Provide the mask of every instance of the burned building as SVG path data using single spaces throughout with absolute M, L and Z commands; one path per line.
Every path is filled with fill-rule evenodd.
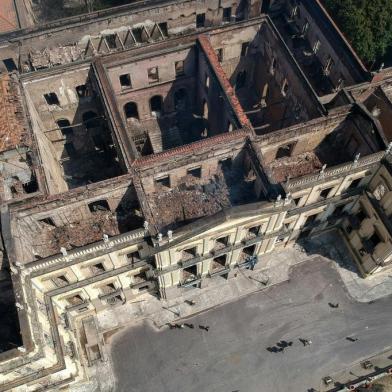
M 263 268 L 263 255 L 294 244 L 297 240 L 334 227 L 351 247 L 364 277 L 392 264 L 391 189 L 391 146 L 392 72 L 388 69 L 373 75 L 367 71 L 318 1 L 270 1 L 253 0 L 163 1 L 133 4 L 0 34 L 0 101 L 2 230 L 4 270 L 10 269 L 16 297 L 22 345 L 0 354 L 1 390 L 39 391 L 50 388 L 56 390 L 91 379 L 92 365 L 105 358 L 105 341 L 96 316 L 109 310 L 154 295 L 158 302 L 180 297 L 184 292 L 236 277 L 238 271 Z

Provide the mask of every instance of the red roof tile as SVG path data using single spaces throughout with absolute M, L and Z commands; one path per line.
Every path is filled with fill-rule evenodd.
M 14 0 L 0 0 L 0 33 L 15 30 L 19 28 L 19 24 L 14 4 Z
M 216 53 L 210 42 L 209 38 L 205 35 L 201 35 L 197 38 L 204 52 L 215 72 L 228 98 L 231 102 L 231 104 L 242 126 L 244 127 L 253 128 L 248 118 L 244 112 L 241 106 L 233 88 L 230 83 L 220 63 Z
M 0 76 L 0 152 L 1 152 L 13 149 L 18 145 L 24 145 L 28 144 L 26 139 L 27 133 L 27 126 L 21 101 L 19 86 L 15 76 L 7 74 Z

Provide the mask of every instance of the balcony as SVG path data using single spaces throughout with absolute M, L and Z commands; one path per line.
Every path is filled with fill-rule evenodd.
M 227 255 L 226 254 L 216 257 L 212 260 L 210 274 L 216 274 L 222 271 L 227 269 L 226 262 L 227 264 Z
M 249 229 L 245 237 L 244 238 L 245 241 L 249 241 L 251 240 L 259 237 L 260 227 L 261 226 L 257 226 Z
M 187 259 L 188 260 L 181 259 L 178 263 L 178 265 L 184 268 L 190 267 L 195 265 L 202 260 L 202 259 L 201 255 L 197 254 L 194 254 L 196 255 L 192 257 Z
M 101 300 L 107 300 L 109 298 L 115 297 L 115 296 L 123 294 L 121 288 L 111 291 L 107 290 L 107 291 L 99 295 L 98 298 Z
M 197 274 L 199 275 L 189 275 L 179 282 L 179 287 L 188 287 L 200 282 L 201 280 L 201 275 Z
M 82 301 L 72 304 L 66 306 L 66 310 L 69 311 L 82 311 L 87 310 L 89 305 L 89 301 L 87 300 L 82 300 Z
M 240 256 L 238 260 L 237 265 L 240 268 L 249 268 L 253 269 L 256 264 L 257 264 L 258 260 L 258 259 L 257 255 L 252 254 L 248 254 L 248 253 L 243 251 Z
M 132 283 L 130 284 L 130 288 L 133 289 L 138 289 L 141 287 L 149 285 L 149 283 L 153 280 L 151 277 L 147 277 L 146 272 L 148 271 L 144 271 L 132 277 Z

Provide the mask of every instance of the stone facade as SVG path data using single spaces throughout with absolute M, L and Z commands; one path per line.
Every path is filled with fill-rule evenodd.
M 10 101 L 0 102 L 4 134 L 11 130 L 16 141 L 2 150 L 2 234 L 7 263 L 13 280 L 23 345 L 0 354 L 1 391 L 27 391 L 56 390 L 90 380 L 95 363 L 106 360 L 105 339 L 96 322 L 97 315 L 112 307 L 121 312 L 122 305 L 154 296 L 164 303 L 190 290 L 198 290 L 220 279 L 235 279 L 236 273 L 263 268 L 263 256 L 326 229 L 337 228 L 350 246 L 364 276 L 388 268 L 391 262 L 392 233 L 389 221 L 392 184 L 390 156 L 392 137 L 389 121 L 392 107 L 392 70 L 370 75 L 317 1 L 161 1 L 154 5 L 135 4 L 0 35 L 2 71 L 9 71 L 8 82 L 12 80 L 18 127 L 14 129 L 7 113 Z

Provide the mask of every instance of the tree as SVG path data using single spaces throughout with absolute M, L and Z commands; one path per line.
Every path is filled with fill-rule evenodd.
M 386 53 L 388 48 L 392 46 L 392 0 L 324 0 L 325 6 L 340 27 L 359 55 L 365 62 L 370 63 L 381 60 Z

